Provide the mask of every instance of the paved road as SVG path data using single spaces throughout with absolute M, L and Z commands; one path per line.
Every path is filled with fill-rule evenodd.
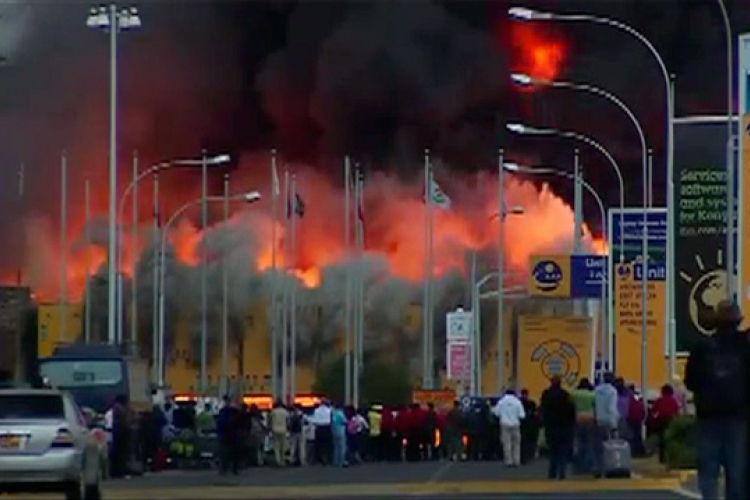
M 507 469 L 497 462 L 464 463 L 437 462 L 431 463 L 387 464 L 370 464 L 344 469 L 317 467 L 281 469 L 268 468 L 248 470 L 236 477 L 221 477 L 214 471 L 173 471 L 137 478 L 109 482 L 105 485 L 104 500 L 206 500 L 323 499 L 335 500 L 372 498 L 383 499 L 489 500 L 493 499 L 514 500 L 676 500 L 688 498 L 677 492 L 678 480 L 674 478 L 648 479 L 594 480 L 588 477 L 573 477 L 565 481 L 550 481 L 545 478 L 545 464 L 540 462 L 517 469 Z M 48 496 L 20 496 L 25 499 L 56 498 Z

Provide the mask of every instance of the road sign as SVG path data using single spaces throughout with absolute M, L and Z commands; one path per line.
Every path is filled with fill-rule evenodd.
M 448 343 L 455 342 L 470 342 L 471 338 L 472 316 L 471 312 L 465 311 L 460 308 L 455 311 L 447 313 L 446 318 L 447 326 L 446 333 Z

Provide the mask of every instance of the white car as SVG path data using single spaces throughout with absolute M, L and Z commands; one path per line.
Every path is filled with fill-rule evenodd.
M 0 394 L 0 493 L 11 493 L 62 492 L 67 500 L 101 500 L 99 445 L 88 428 L 84 416 L 69 394 L 58 390 L 46 389 L 1 389 Z

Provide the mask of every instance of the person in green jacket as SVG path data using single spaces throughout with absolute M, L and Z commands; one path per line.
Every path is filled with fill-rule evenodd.
M 593 453 L 595 426 L 595 416 L 594 412 L 595 404 L 595 398 L 593 385 L 587 378 L 583 378 L 579 383 L 577 389 L 573 391 L 572 396 L 576 412 L 576 433 L 575 437 L 576 443 L 575 470 L 577 474 L 588 474 L 592 472 L 593 462 Z

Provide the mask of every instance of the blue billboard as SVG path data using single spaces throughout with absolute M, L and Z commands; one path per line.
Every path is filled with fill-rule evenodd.
M 607 268 L 607 257 L 596 255 L 573 255 L 571 258 L 571 297 L 576 298 L 599 298 L 602 294 L 602 287 L 606 286 Z

